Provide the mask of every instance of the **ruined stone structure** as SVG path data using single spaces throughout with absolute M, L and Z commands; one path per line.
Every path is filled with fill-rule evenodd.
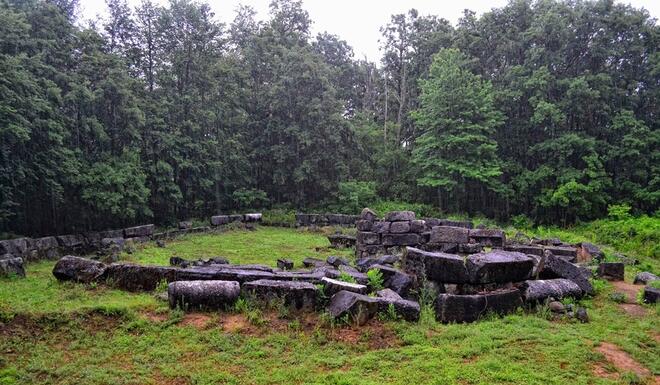
M 355 215 L 335 214 L 328 213 L 324 214 L 310 214 L 298 213 L 295 215 L 296 219 L 296 227 L 302 227 L 317 226 L 321 227 L 326 226 L 354 226 L 359 217 Z

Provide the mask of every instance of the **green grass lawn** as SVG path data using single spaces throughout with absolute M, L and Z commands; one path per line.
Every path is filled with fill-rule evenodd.
M 441 325 L 426 316 L 417 324 L 398 321 L 373 321 L 365 327 L 331 325 L 313 315 L 288 315 L 282 318 L 268 312 L 257 313 L 257 319 L 233 312 L 183 314 L 169 309 L 151 294 L 126 293 L 97 285 L 61 284 L 50 273 L 54 262 L 44 261 L 27 266 L 28 279 L 0 279 L 0 384 L 419 384 L 621 384 L 644 383 L 630 373 L 618 373 L 595 349 L 602 341 L 615 344 L 656 375 L 660 374 L 660 320 L 658 307 L 645 306 L 647 315 L 643 317 L 628 316 L 608 295 L 615 289 L 607 283 L 599 295 L 580 304 L 588 308 L 591 322 L 586 324 L 569 321 L 549 321 L 544 311 L 519 313 L 502 318 L 491 318 L 469 325 Z M 139 263 L 166 264 L 172 254 L 190 259 L 225 255 L 233 263 L 261 263 L 273 266 L 278 257 L 292 258 L 297 264 L 306 256 L 323 257 L 337 252 L 327 248 L 328 242 L 323 235 L 287 229 L 261 227 L 255 232 L 233 230 L 222 234 L 189 236 L 169 243 L 165 249 L 149 244 L 124 258 Z M 603 369 L 610 378 L 597 377 L 593 371 L 595 365 Z M 338 253 L 350 257 L 351 250 Z

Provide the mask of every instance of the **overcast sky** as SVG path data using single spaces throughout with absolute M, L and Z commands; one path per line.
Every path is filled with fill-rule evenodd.
M 403 13 L 414 7 L 423 15 L 433 14 L 446 19 L 455 24 L 466 8 L 475 11 L 478 15 L 495 7 L 503 7 L 507 0 L 303 0 L 304 7 L 309 13 L 314 23 L 312 27 L 314 33 L 326 31 L 339 36 L 352 46 L 357 59 L 365 56 L 372 61 L 378 61 L 380 57 L 379 49 L 380 27 L 386 24 L 392 14 Z M 217 19 L 228 24 L 234 18 L 234 11 L 239 4 L 251 5 L 257 12 L 260 19 L 267 18 L 269 0 L 221 0 L 219 1 L 208 1 L 215 12 Z M 105 0 L 81 0 L 82 18 L 89 19 L 106 15 Z M 646 8 L 654 18 L 658 18 L 660 11 L 660 0 L 627 0 L 616 2 L 629 3 L 636 7 Z M 156 3 L 167 4 L 168 0 L 152 0 Z M 139 4 L 140 0 L 128 0 L 131 5 Z

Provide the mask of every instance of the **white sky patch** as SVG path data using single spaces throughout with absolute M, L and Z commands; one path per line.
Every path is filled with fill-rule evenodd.
M 455 25 L 465 9 L 473 10 L 479 15 L 492 9 L 507 5 L 508 0 L 344 0 L 303 0 L 303 7 L 308 11 L 313 22 L 312 28 L 313 34 L 326 31 L 339 36 L 353 47 L 356 59 L 365 57 L 371 61 L 379 62 L 381 55 L 379 50 L 380 28 L 389 22 L 390 15 L 407 12 L 411 8 L 417 9 L 421 15 L 435 15 L 448 20 Z M 227 24 L 233 20 L 235 10 L 241 3 L 255 8 L 258 19 L 267 19 L 270 0 L 225 0 L 223 1 L 209 1 L 217 19 Z M 93 19 L 97 16 L 103 17 L 108 13 L 104 0 L 82 0 L 81 5 L 81 18 L 86 19 Z M 616 2 L 630 4 L 637 8 L 646 8 L 653 17 L 657 18 L 660 14 L 660 0 L 633 0 Z M 139 4 L 141 0 L 127 0 L 132 7 Z M 168 0 L 153 0 L 154 3 L 167 4 Z

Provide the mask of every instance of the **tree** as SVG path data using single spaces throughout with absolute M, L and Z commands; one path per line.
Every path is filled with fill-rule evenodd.
M 466 69 L 468 58 L 457 49 L 444 49 L 434 56 L 428 79 L 421 82 L 420 108 L 412 114 L 420 133 L 413 151 L 413 162 L 419 169 L 418 185 L 436 188 L 438 193 L 438 204 L 443 207 L 443 193 L 452 201 L 454 210 L 460 208 L 459 202 L 468 203 L 471 195 L 484 196 L 484 188 L 497 191 L 501 188 L 498 178 L 502 173 L 497 155 L 497 144 L 492 138 L 495 128 L 502 124 L 504 120 L 502 115 L 494 106 L 492 85 Z

